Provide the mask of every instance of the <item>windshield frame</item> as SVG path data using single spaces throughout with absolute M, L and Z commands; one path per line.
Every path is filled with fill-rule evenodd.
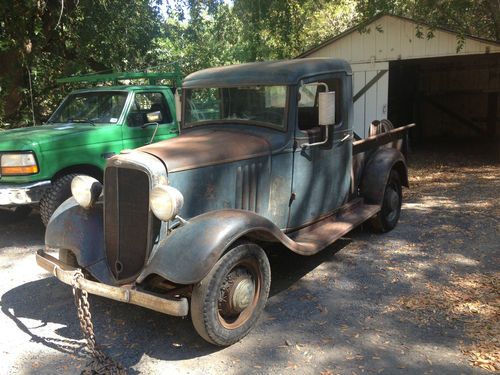
M 72 95 L 86 94 L 101 93 L 126 93 L 126 98 L 120 114 L 116 123 L 104 122 L 95 122 L 94 125 L 121 126 L 124 122 L 125 114 L 128 108 L 131 97 L 131 92 L 128 90 L 112 89 L 110 90 L 93 90 L 77 91 L 73 91 L 68 94 L 64 98 L 53 112 L 49 118 L 46 122 L 47 125 L 64 124 L 72 124 L 74 123 L 69 121 L 65 122 L 54 122 L 53 118 Z M 84 124 L 86 123 L 80 122 L 76 122 L 73 124 Z
M 286 84 L 272 85 L 263 84 L 247 85 L 245 86 L 254 86 L 283 87 L 285 88 L 285 103 L 283 117 L 283 124 L 279 125 L 268 122 L 257 121 L 255 120 L 233 119 L 220 119 L 216 120 L 212 119 L 190 123 L 187 126 L 186 119 L 186 107 L 187 99 L 186 101 L 187 90 L 208 89 L 215 89 L 234 88 L 241 87 L 241 85 L 210 86 L 198 86 L 186 88 L 182 87 L 182 101 L 181 105 L 182 109 L 181 124 L 181 129 L 186 130 L 201 127 L 199 126 L 232 124 L 253 125 L 275 130 L 286 133 L 288 130 L 288 121 L 290 105 L 291 85 Z

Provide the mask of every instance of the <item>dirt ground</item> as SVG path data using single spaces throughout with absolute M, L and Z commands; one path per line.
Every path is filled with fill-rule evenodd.
M 270 299 L 258 326 L 242 341 L 228 348 L 214 348 L 197 336 L 189 320 L 170 317 L 141 308 L 91 296 L 91 305 L 98 342 L 131 373 L 228 374 L 481 374 L 500 369 L 499 323 L 500 319 L 499 294 L 500 166 L 467 152 L 421 151 L 414 152 L 409 161 L 412 188 L 404 192 L 404 204 L 399 227 L 386 235 L 377 235 L 360 228 L 316 256 L 305 258 L 291 254 L 277 247 L 272 259 L 273 282 Z M 0 223 L 0 358 L 0 374 L 71 374 L 79 372 L 87 361 L 72 298 L 71 289 L 37 267 L 34 260 L 35 250 L 43 246 L 43 229 L 38 216 L 34 214 L 22 223 Z

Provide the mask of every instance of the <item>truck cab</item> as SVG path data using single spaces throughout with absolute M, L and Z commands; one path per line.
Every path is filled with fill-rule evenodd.
M 82 89 L 71 92 L 61 103 L 44 125 L 5 131 L 0 133 L 0 214 L 19 218 L 29 213 L 33 207 L 39 204 L 42 221 L 46 225 L 56 208 L 65 200 L 71 196 L 70 185 L 73 178 L 78 174 L 87 175 L 102 181 L 106 162 L 111 156 L 119 154 L 122 149 L 132 149 L 154 142 L 170 138 L 178 134 L 178 123 L 176 119 L 174 94 L 175 88 L 163 85 L 115 85 Z M 111 79 L 115 82 L 132 77 L 148 77 L 145 74 L 116 73 L 105 77 L 99 75 L 67 78 L 59 81 L 64 82 L 107 82 Z M 173 78 L 170 74 L 166 75 L 155 74 L 154 79 Z
M 97 180 L 75 179 L 73 194 L 54 214 L 47 228 L 46 247 L 60 252 L 59 260 L 40 250 L 37 262 L 64 282 L 72 280 L 76 268 L 82 268 L 97 282 L 86 278 L 79 281 L 81 287 L 90 292 L 178 316 L 191 315 L 195 329 L 207 341 L 220 346 L 232 345 L 246 335 L 255 324 L 267 301 L 271 278 L 268 256 L 279 243 L 293 252 L 306 256 L 317 253 L 363 222 L 368 221 L 376 231 L 385 232 L 394 228 L 399 218 L 402 200 L 402 186 L 408 186 L 406 161 L 399 149 L 407 127 L 396 129 L 363 140 L 353 141 L 352 73 L 349 64 L 342 60 L 316 58 L 254 63 L 207 69 L 190 75 L 183 81 L 181 136 L 114 156 L 107 161 L 103 187 Z M 65 230 L 70 227 L 77 228 L 70 236 Z

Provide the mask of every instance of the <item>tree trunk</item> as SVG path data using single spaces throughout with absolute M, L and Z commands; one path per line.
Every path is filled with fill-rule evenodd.
M 21 54 L 17 50 L 11 49 L 1 52 L 0 53 L 0 61 L 3 61 L 0 65 L 0 79 L 3 99 L 3 111 L 0 109 L 0 113 L 3 113 L 4 121 L 10 122 L 19 116 L 19 112 L 22 106 L 22 98 L 23 100 L 22 89 L 24 87 L 25 73 L 26 73 L 25 68 L 22 63 L 23 59 Z

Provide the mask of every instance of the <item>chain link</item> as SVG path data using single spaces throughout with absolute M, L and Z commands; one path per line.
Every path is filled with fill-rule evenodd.
M 92 357 L 93 357 L 81 374 L 86 375 L 126 375 L 127 371 L 122 366 L 107 355 L 97 346 L 95 338 L 94 327 L 91 319 L 90 306 L 88 300 L 88 292 L 79 288 L 79 279 L 85 277 L 79 268 L 75 273 L 72 282 L 74 300 L 79 320 L 80 326 L 87 344 L 87 347 Z

